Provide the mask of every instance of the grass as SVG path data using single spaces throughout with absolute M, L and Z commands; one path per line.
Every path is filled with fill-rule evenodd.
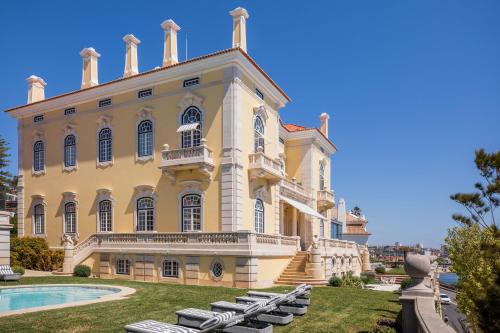
M 67 277 L 38 277 L 36 278 L 23 278 L 20 283 L 13 282 L 1 283 L 1 285 L 71 283 L 113 284 L 135 288 L 137 292 L 124 300 L 93 304 L 84 306 L 52 310 L 0 318 L 0 332 L 35 332 L 68 333 L 91 332 L 124 332 L 123 327 L 127 324 L 146 319 L 152 319 L 174 323 L 176 319 L 174 311 L 189 307 L 208 309 L 211 302 L 222 300 L 234 301 L 234 297 L 245 294 L 246 290 L 217 287 L 191 286 L 140 282 Z M 401 309 L 397 294 L 367 290 L 325 287 L 313 288 L 308 314 L 296 318 L 291 324 L 281 327 L 274 326 L 274 332 L 369 332 L 379 318 L 395 318 Z M 291 290 L 291 287 L 278 287 L 270 289 L 277 291 Z
M 398 268 L 393 268 L 386 270 L 385 274 L 397 274 L 406 275 L 406 272 L 405 272 L 403 267 L 396 267 Z

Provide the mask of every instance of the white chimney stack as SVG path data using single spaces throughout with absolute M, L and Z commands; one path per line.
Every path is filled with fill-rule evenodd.
M 246 21 L 249 17 L 247 10 L 241 7 L 238 7 L 228 13 L 233 17 L 233 23 L 232 46 L 234 48 L 240 48 L 247 53 L 246 32 Z
M 45 98 L 44 93 L 44 87 L 46 86 L 46 82 L 41 78 L 37 76 L 33 75 L 32 75 L 25 80 L 28 82 L 28 104 L 31 103 L 46 99 Z
M 169 19 L 169 20 L 164 21 L 161 25 L 165 33 L 164 47 L 163 66 L 164 67 L 176 64 L 178 63 L 177 38 L 177 32 L 181 29 L 173 20 Z
M 323 134 L 327 137 L 328 137 L 328 121 L 330 117 L 327 113 L 322 113 L 320 116 L 321 123 L 321 127 L 320 129 Z
M 82 78 L 81 89 L 82 89 L 98 85 L 98 59 L 101 55 L 96 52 L 94 48 L 84 48 L 80 53 L 83 61 Z
M 127 35 L 123 37 L 123 40 L 126 44 L 126 48 L 125 65 L 123 77 L 127 77 L 132 76 L 138 74 L 138 63 L 137 48 L 139 43 L 140 45 L 140 40 L 135 37 L 135 36 L 131 34 L 127 34 Z
M 347 232 L 346 213 L 346 209 L 345 200 L 342 198 L 340 198 L 338 202 L 337 208 L 338 216 L 338 221 L 341 222 L 342 222 L 342 234 L 344 234 Z

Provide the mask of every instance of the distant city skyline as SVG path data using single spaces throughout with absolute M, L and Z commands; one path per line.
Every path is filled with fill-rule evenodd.
M 149 2 L 149 6 L 124 6 L 112 1 L 86 5 L 98 9 L 91 12 L 76 10 L 78 4 L 64 2 L 32 3 L 26 6 L 6 2 L 0 15 L 1 41 L 6 51 L 0 55 L 3 75 L 0 84 L 0 110 L 26 103 L 27 87 L 25 78 L 35 73 L 47 82 L 46 97 L 79 89 L 81 76 L 80 50 L 91 45 L 102 55 L 99 65 L 99 81 L 103 83 L 120 77 L 123 72 L 124 58 L 123 36 L 131 32 L 142 41 L 139 47 L 139 68 L 141 72 L 161 65 L 163 33 L 159 23 L 171 17 L 182 27 L 179 33 L 179 53 L 181 62 L 185 57 L 185 37 L 189 33 L 189 58 L 230 47 L 228 11 L 242 5 L 251 14 L 247 24 L 248 52 L 292 99 L 291 103 L 279 112 L 285 122 L 318 127 L 320 113 L 330 113 L 330 137 L 339 150 L 332 158 L 333 187 L 337 199 L 344 197 L 349 210 L 358 205 L 368 219 L 368 230 L 373 234 L 368 243 L 372 245 L 423 243 L 425 247 L 439 248 L 448 228 L 454 226 L 451 214 L 462 209 L 448 198 L 451 193 L 473 191 L 473 185 L 479 178 L 473 162 L 474 150 L 482 147 L 489 151 L 499 149 L 498 124 L 500 120 L 500 3 L 495 1 L 457 2 L 453 1 L 437 2 L 428 0 L 411 3 L 362 1 L 358 2 L 318 2 L 311 6 L 299 7 L 283 1 L 263 2 L 246 1 L 198 2 L 195 10 L 181 1 Z M 17 174 L 17 137 L 15 120 L 2 112 L 0 116 L 1 132 L 12 148 L 10 172 Z

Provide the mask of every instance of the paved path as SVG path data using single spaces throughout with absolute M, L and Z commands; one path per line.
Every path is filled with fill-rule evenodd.
M 448 325 L 452 327 L 456 332 L 460 333 L 464 333 L 468 332 L 464 330 L 459 320 L 465 320 L 465 316 L 458 310 L 456 300 L 456 293 L 447 289 L 445 290 L 441 288 L 440 292 L 448 295 L 451 300 L 451 304 L 442 304 L 443 317 L 446 315 L 448 318 Z

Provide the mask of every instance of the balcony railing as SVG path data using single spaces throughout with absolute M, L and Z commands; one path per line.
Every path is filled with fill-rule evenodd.
M 290 256 L 295 254 L 300 247 L 300 237 L 262 234 L 245 231 L 237 232 L 214 232 L 210 233 L 198 232 L 192 232 L 162 233 L 158 232 L 140 233 L 100 233 L 92 235 L 75 246 L 73 250 L 73 264 L 77 264 L 94 252 L 109 252 L 144 253 L 159 253 L 201 255 L 209 253 L 224 255 L 236 255 L 247 256 L 251 255 L 262 256 Z
M 317 199 L 318 205 L 320 208 L 327 209 L 332 208 L 334 205 L 334 193 L 328 190 L 319 190 L 317 193 Z
M 265 155 L 261 147 L 260 146 L 257 152 L 249 155 L 249 169 L 251 178 L 265 178 L 272 181 L 276 182 L 282 179 L 284 175 L 282 164 L 277 160 Z
M 214 167 L 213 156 L 213 152 L 206 144 L 206 140 L 202 138 L 202 145 L 193 147 L 171 150 L 168 144 L 164 145 L 162 152 L 162 160 L 160 168 L 170 177 L 175 181 L 175 175 L 177 171 L 186 170 L 198 170 L 203 174 L 211 178 L 211 173 Z
M 310 199 L 310 192 L 306 190 L 303 186 L 298 183 L 294 179 L 291 181 L 284 178 L 281 181 L 280 186 L 281 194 L 286 196 L 288 197 L 297 198 L 301 201 L 306 201 Z

